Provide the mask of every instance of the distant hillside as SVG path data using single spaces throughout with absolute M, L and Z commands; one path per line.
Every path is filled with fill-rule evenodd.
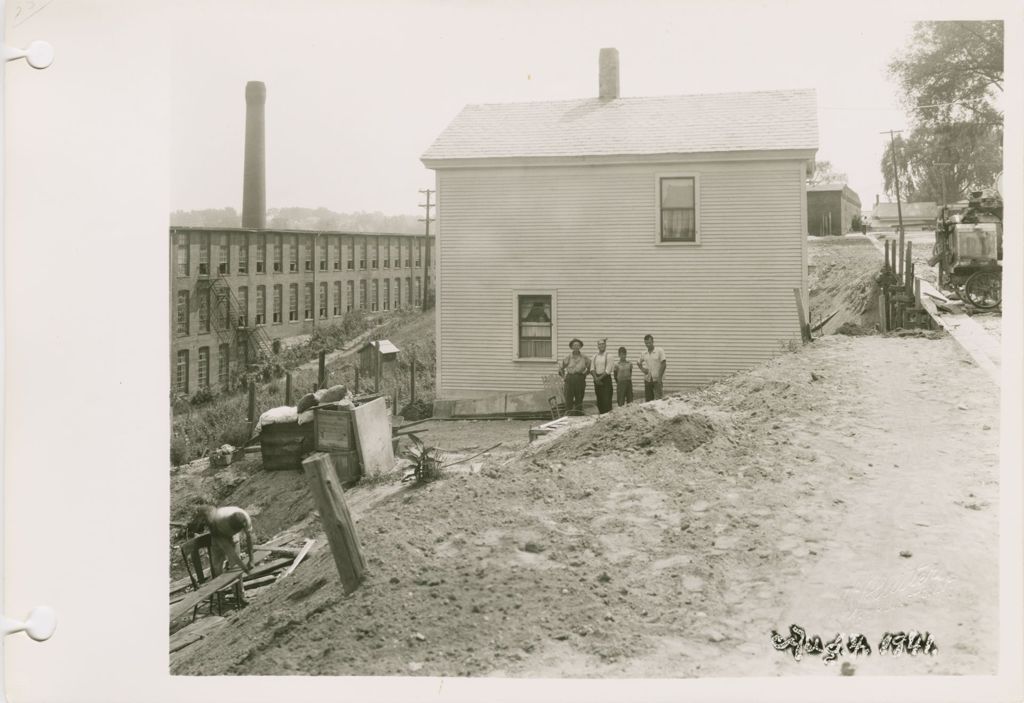
M 424 226 L 415 215 L 389 215 L 379 212 L 340 213 L 324 208 L 285 207 L 268 209 L 267 224 L 269 228 L 278 229 L 320 230 L 367 232 L 381 232 L 418 234 L 423 232 Z M 172 226 L 241 227 L 241 216 L 233 207 L 172 212 L 170 220 Z

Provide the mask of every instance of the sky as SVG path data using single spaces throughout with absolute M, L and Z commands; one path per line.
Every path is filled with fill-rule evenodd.
M 900 3 L 702 2 L 639 0 L 630 3 L 601 1 L 497 2 L 382 0 L 374 2 L 221 0 L 183 5 L 173 29 L 170 210 L 241 207 L 246 81 L 259 80 L 266 84 L 267 207 L 325 207 L 337 211 L 379 211 L 389 214 L 420 214 L 421 189 L 434 187 L 433 175 L 418 158 L 466 104 L 570 99 L 596 96 L 599 48 L 618 48 L 622 97 L 803 88 L 817 89 L 820 160 L 829 160 L 869 208 L 883 191 L 879 165 L 888 130 L 908 127 L 896 84 L 887 76 L 886 65 L 910 38 L 914 19 L 948 18 L 987 17 L 984 2 L 958 5 Z

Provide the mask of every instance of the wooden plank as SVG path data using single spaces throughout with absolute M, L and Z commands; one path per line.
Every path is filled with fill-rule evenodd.
M 308 539 L 305 544 L 292 563 L 280 578 L 285 578 L 291 574 L 308 553 L 315 543 L 314 539 Z
M 181 600 L 171 606 L 170 611 L 171 622 L 189 612 L 196 606 L 220 591 L 232 585 L 244 575 L 242 571 L 229 571 L 213 578 L 197 590 L 188 594 Z
M 255 568 L 243 577 L 243 581 L 248 581 L 259 577 L 282 569 L 292 562 L 292 558 L 282 558 L 266 563 Z
M 318 451 L 303 461 L 303 467 L 321 519 L 344 590 L 347 594 L 357 589 L 364 577 L 365 565 L 354 523 L 345 502 L 342 489 L 329 455 Z
M 799 288 L 793 288 L 799 320 L 802 341 L 806 343 L 811 341 L 811 336 L 809 326 L 806 320 L 801 292 Z
M 169 642 L 171 653 L 178 651 L 202 639 L 210 632 L 223 625 L 226 621 L 225 617 L 217 616 L 209 616 L 187 626 L 178 631 L 171 636 Z
M 364 475 L 374 475 L 389 471 L 394 467 L 395 461 L 391 440 L 392 434 L 390 418 L 387 413 L 387 403 L 382 397 L 357 407 L 353 412 L 357 447 Z

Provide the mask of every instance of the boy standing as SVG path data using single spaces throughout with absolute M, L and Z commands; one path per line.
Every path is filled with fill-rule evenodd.
M 632 402 L 633 398 L 632 393 L 632 365 L 627 359 L 627 351 L 625 347 L 619 347 L 618 352 L 618 361 L 614 369 L 615 374 L 617 393 L 617 403 L 619 407 Z

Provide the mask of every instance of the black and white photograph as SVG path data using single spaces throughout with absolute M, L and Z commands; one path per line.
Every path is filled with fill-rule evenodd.
M 173 70 L 169 271 L 171 405 L 170 671 L 177 675 L 318 675 L 572 678 L 611 677 L 982 675 L 997 672 L 1004 29 L 1002 20 L 884 22 L 870 14 L 728 18 L 709 6 L 642 3 L 626 12 L 605 4 L 577 16 L 555 5 L 532 17 L 514 7 L 424 3 L 399 7 L 306 5 L 247 13 L 210 5 L 181 38 Z M 265 57 L 289 36 L 302 47 Z
M 5 75 L 5 471 L 10 584 L 7 611 L 44 603 L 60 618 L 48 642 L 15 642 L 5 665 L 23 701 L 29 675 L 80 652 L 82 699 L 132 700 L 147 689 L 159 700 L 272 700 L 334 697 L 410 700 L 816 699 L 1011 700 L 1021 692 L 1020 434 L 1022 13 L 1010 3 L 934 3 L 385 0 L 144 3 L 8 1 L 5 47 L 51 42 L 46 68 L 14 58 Z M 60 681 L 35 684 L 56 700 L 70 690 Z

